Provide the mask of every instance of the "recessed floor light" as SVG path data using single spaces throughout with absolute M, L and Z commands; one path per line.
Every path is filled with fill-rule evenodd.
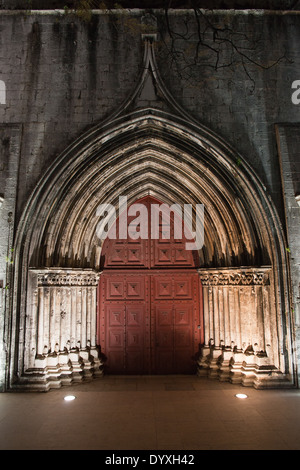
M 64 397 L 64 400 L 67 401 L 71 401 L 75 399 L 76 397 L 72 395 L 68 395 Z
M 237 398 L 244 399 L 248 398 L 248 395 L 241 393 L 239 393 L 235 395 Z

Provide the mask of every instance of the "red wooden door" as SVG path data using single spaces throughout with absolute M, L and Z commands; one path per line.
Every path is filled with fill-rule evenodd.
M 199 277 L 197 273 L 190 272 L 184 273 L 171 272 L 167 274 L 159 273 L 152 277 L 152 289 L 151 304 L 152 322 L 151 336 L 153 340 L 153 351 L 152 362 L 154 365 L 154 372 L 161 374 L 174 373 L 190 373 L 195 371 L 195 364 L 192 358 L 198 349 L 200 341 L 200 319 L 199 294 L 200 286 Z
M 148 276 L 131 274 L 130 273 L 116 274 L 109 271 L 101 275 L 99 294 L 100 314 L 98 327 L 99 331 L 98 336 L 102 351 L 107 357 L 107 367 L 109 372 L 120 374 L 126 373 L 131 374 L 141 374 L 149 372 L 149 357 L 150 341 L 149 314 L 148 285 L 149 281 Z
M 151 240 L 150 233 L 148 239 L 105 240 L 102 252 L 102 260 L 103 272 L 100 278 L 98 303 L 99 309 L 98 338 L 102 353 L 107 357 L 106 367 L 107 373 L 122 374 L 188 374 L 195 372 L 195 362 L 192 357 L 197 353 L 201 340 L 202 308 L 201 283 L 195 268 L 195 258 L 193 252 L 185 250 L 185 240 L 175 240 L 173 227 L 167 240 L 162 238 L 164 228 L 161 224 L 159 240 Z M 148 198 L 141 202 L 147 206 L 149 212 L 154 199 Z

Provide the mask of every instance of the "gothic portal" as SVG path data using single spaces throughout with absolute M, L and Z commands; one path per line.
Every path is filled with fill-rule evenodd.
M 285 242 L 280 222 L 262 183 L 249 164 L 223 140 L 188 115 L 175 101 L 160 78 L 155 60 L 153 38 L 144 39 L 145 50 L 143 71 L 133 94 L 114 114 L 82 135 L 58 157 L 35 188 L 20 220 L 15 239 L 15 258 L 11 304 L 11 344 L 8 387 L 35 390 L 45 390 L 107 373 L 145 374 L 192 373 L 259 388 L 290 385 L 293 367 L 288 331 L 290 327 L 284 312 L 289 308 Z M 148 240 L 100 240 L 97 234 L 99 220 L 97 209 L 101 203 L 116 206 L 120 195 L 127 195 L 129 205 L 142 200 L 148 205 L 152 200 L 167 204 L 204 204 L 204 245 L 195 253 L 184 250 L 182 240 L 158 238 L 153 244 Z M 243 163 L 237 167 L 237 159 Z

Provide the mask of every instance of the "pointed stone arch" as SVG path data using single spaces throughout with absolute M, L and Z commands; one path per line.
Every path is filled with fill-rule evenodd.
M 258 387 L 292 385 L 294 372 L 290 344 L 292 333 L 289 316 L 288 274 L 284 236 L 277 213 L 262 183 L 244 159 L 233 149 L 210 131 L 193 120 L 177 105 L 164 87 L 158 75 L 151 41 L 146 41 L 144 70 L 139 85 L 130 98 L 110 119 L 81 136 L 58 157 L 34 191 L 21 217 L 15 243 L 15 258 L 11 312 L 11 357 L 8 379 L 8 387 L 26 387 L 45 390 L 101 373 L 101 358 L 96 342 L 96 293 L 100 274 L 101 243 L 97 237 L 97 206 L 102 203 L 117 205 L 119 195 L 126 195 L 130 203 L 147 195 L 167 203 L 205 204 L 205 243 L 199 254 L 200 262 L 199 275 L 203 284 L 205 338 L 199 363 L 199 373 Z M 147 104 L 137 101 L 150 74 L 155 82 L 157 101 Z

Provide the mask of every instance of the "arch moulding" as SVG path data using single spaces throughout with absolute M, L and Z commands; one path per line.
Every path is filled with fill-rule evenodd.
M 97 314 L 97 288 L 101 274 L 101 241 L 97 236 L 98 217 L 97 209 L 100 204 L 111 203 L 117 208 L 119 196 L 127 196 L 128 204 L 149 195 L 168 204 L 204 204 L 204 245 L 199 251 L 200 266 L 198 271 L 202 282 L 204 307 L 204 344 L 199 345 L 198 374 L 258 388 L 292 386 L 294 381 L 293 358 L 291 354 L 292 327 L 289 318 L 288 274 L 284 236 L 276 211 L 262 183 L 244 159 L 219 138 L 191 118 L 174 103 L 161 83 L 156 70 L 151 42 L 145 42 L 145 67 L 139 85 L 130 100 L 108 120 L 77 139 L 53 164 L 34 191 L 22 215 L 16 237 L 10 332 L 11 356 L 6 387 L 45 390 L 102 374 L 101 352 L 96 344 Z M 151 81 L 156 84 L 154 101 L 150 99 Z

